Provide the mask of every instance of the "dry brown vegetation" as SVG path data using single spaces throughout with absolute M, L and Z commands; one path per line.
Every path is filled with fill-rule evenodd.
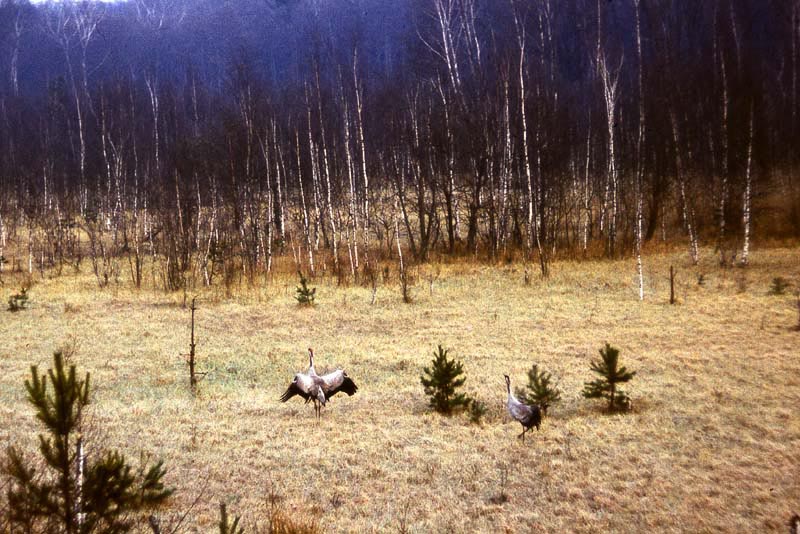
M 221 292 L 200 293 L 197 316 L 198 369 L 207 373 L 194 399 L 188 387 L 189 310 L 182 308 L 183 295 L 131 290 L 114 284 L 99 292 L 90 273 L 37 281 L 30 291 L 31 308 L 18 313 L 0 312 L 0 446 L 14 443 L 34 450 L 38 428 L 22 388 L 31 364 L 48 367 L 55 348 L 70 342 L 78 348 L 73 362 L 93 375 L 94 397 L 89 421 L 95 446 L 119 447 L 136 459 L 139 450 L 166 460 L 168 483 L 179 490 L 163 521 L 179 514 L 202 493 L 187 523 L 192 532 L 214 529 L 221 499 L 248 529 L 264 528 L 275 506 L 329 532 L 780 532 L 800 505 L 800 365 L 795 297 L 768 295 L 774 276 L 800 283 L 800 249 L 755 250 L 748 268 L 721 269 L 709 249 L 699 267 L 691 267 L 683 254 L 661 253 L 645 258 L 646 301 L 637 301 L 634 261 L 555 263 L 549 280 L 524 285 L 522 265 L 487 266 L 459 263 L 420 268 L 412 306 L 403 303 L 397 285 L 380 286 L 373 306 L 371 288 L 337 287 L 335 279 L 316 279 L 316 307 L 299 307 L 293 298 L 297 277 L 276 278 L 270 285 L 225 299 Z M 470 424 L 467 414 L 447 418 L 430 412 L 418 378 L 439 342 L 465 363 L 466 391 L 490 407 L 481 425 Z M 515 437 L 521 429 L 504 414 L 504 372 L 519 387 L 533 362 L 557 376 L 564 397 L 524 445 Z M 283 405 L 277 400 L 297 370 L 305 370 L 307 346 L 315 347 L 318 370 L 343 366 L 360 386 L 355 397 L 336 396 L 315 423 L 312 409 L 297 399 Z M 589 363 L 606 340 L 621 349 L 621 361 L 639 374 L 626 388 L 633 400 L 632 414 L 604 415 L 601 403 L 584 400 L 579 393 L 590 376 Z M 678 267 L 677 305 L 669 306 L 668 273 L 670 262 Z M 5 272 L 3 302 L 22 281 Z M 431 292 L 425 280 L 426 269 L 441 269 Z

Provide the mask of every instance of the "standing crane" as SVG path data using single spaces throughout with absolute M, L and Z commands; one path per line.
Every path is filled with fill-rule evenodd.
M 321 376 L 315 371 L 313 350 L 309 347 L 309 367 L 307 373 L 297 373 L 287 389 L 280 398 L 280 402 L 285 402 L 294 396 L 301 396 L 306 402 L 313 402 L 317 419 L 321 418 L 321 408 L 327 404 L 328 399 L 340 391 L 344 392 L 351 396 L 359 389 L 345 371 L 339 369 Z
M 506 403 L 507 409 L 512 418 L 519 422 L 523 427 L 523 432 L 517 437 L 521 437 L 524 444 L 524 437 L 526 432 L 535 426 L 538 431 L 542 418 L 542 414 L 543 408 L 546 409 L 547 405 L 542 406 L 538 405 L 528 405 L 518 400 L 511 392 L 510 379 L 508 375 L 504 375 L 507 387 L 507 391 L 508 395 Z
M 290 384 L 279 400 L 284 403 L 294 396 L 299 396 L 304 399 L 306 404 L 310 401 L 314 401 L 315 415 L 319 419 L 321 415 L 321 406 L 325 405 L 327 401 L 322 387 L 323 381 L 317 375 L 313 366 L 313 354 L 309 348 L 310 356 L 310 365 L 307 373 L 296 373 L 293 380 Z

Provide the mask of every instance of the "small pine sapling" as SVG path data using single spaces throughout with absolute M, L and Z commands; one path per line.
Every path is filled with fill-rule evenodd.
M 15 447 L 8 448 L 2 469 L 9 482 L 6 492 L 10 531 L 41 532 L 127 532 L 133 527 L 134 513 L 161 505 L 174 491 L 164 487 L 162 480 L 165 473 L 162 462 L 136 470 L 126 462 L 124 456 L 116 451 L 104 451 L 88 457 L 85 453 L 81 432 L 82 416 L 89 401 L 89 373 L 80 381 L 73 364 L 66 370 L 63 353 L 55 352 L 54 367 L 45 375 L 40 375 L 35 365 L 31 367 L 32 378 L 25 381 L 29 401 L 35 409 L 37 419 L 44 425 L 46 432 L 39 435 L 39 459 L 36 463 L 28 459 Z
M 316 288 L 308 288 L 308 281 L 302 273 L 303 272 L 297 271 L 300 278 L 300 284 L 297 288 L 295 298 L 300 306 L 313 306 L 314 304 Z
M 608 408 L 609 412 L 626 411 L 631 407 L 630 399 L 626 393 L 617 387 L 618 384 L 628 382 L 635 376 L 636 372 L 627 370 L 624 366 L 618 365 L 619 350 L 606 343 L 605 348 L 600 350 L 602 360 L 590 362 L 592 371 L 600 375 L 600 378 L 590 382 L 586 382 L 583 394 L 584 398 L 602 398 L 608 400 Z
M 560 401 L 560 393 L 557 384 L 553 384 L 552 375 L 544 370 L 540 371 L 537 364 L 534 364 L 528 372 L 528 383 L 524 390 L 520 388 L 517 392 L 517 397 L 526 404 L 533 405 L 537 404 L 541 407 L 544 414 L 546 415 L 548 407 Z
M 784 295 L 786 291 L 791 285 L 789 281 L 782 277 L 774 277 L 768 294 L 775 295 Z
M 449 414 L 458 408 L 466 408 L 471 400 L 464 394 L 455 392 L 465 384 L 466 379 L 463 375 L 463 364 L 459 361 L 447 357 L 448 352 L 439 344 L 438 352 L 434 352 L 434 358 L 431 363 L 431 367 L 425 367 L 421 382 L 424 387 L 425 394 L 430 397 L 429 404 L 438 413 Z
M 26 287 L 22 287 L 20 293 L 12 295 L 8 300 L 8 311 L 17 312 L 27 308 L 29 303 Z

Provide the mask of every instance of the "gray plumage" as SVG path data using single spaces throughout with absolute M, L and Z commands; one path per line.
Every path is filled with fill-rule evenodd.
M 354 382 L 347 374 L 344 370 L 338 369 L 320 376 L 315 372 L 313 350 L 309 347 L 309 359 L 310 361 L 309 374 L 320 387 L 326 399 L 329 399 L 339 392 L 343 392 L 350 396 L 356 393 L 358 388 Z
M 292 381 L 286 390 L 279 399 L 282 402 L 286 402 L 291 398 L 295 396 L 299 396 L 304 399 L 306 403 L 313 401 L 315 409 L 315 413 L 319 418 L 320 414 L 320 404 L 323 405 L 327 402 L 319 383 L 307 374 L 297 373 Z
M 321 407 L 325 405 L 327 401 L 323 388 L 324 383 L 322 379 L 317 375 L 313 365 L 313 352 L 309 348 L 310 358 L 310 363 L 308 372 L 295 374 L 294 379 L 280 398 L 280 402 L 285 402 L 294 396 L 299 396 L 304 399 L 306 404 L 310 401 L 314 403 L 315 414 L 318 419 L 321 415 Z
M 542 418 L 542 407 L 538 405 L 528 405 L 518 400 L 511 391 L 510 380 L 509 375 L 504 375 L 507 386 L 507 391 L 508 395 L 506 403 L 507 409 L 511 417 L 520 423 L 523 427 L 523 432 L 517 437 L 521 437 L 524 444 L 525 433 L 529 430 L 534 427 L 538 430 L 540 426 Z
M 280 398 L 281 402 L 285 402 L 294 396 L 301 396 L 306 402 L 313 402 L 317 419 L 321 417 L 321 408 L 326 405 L 328 400 L 337 393 L 341 391 L 350 396 L 357 392 L 358 388 L 351 378 L 343 370 L 339 369 L 321 376 L 315 371 L 313 350 L 309 347 L 309 367 L 307 373 L 297 373 L 288 388 Z

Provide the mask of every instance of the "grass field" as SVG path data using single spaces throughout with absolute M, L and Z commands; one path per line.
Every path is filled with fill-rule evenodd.
M 93 404 L 88 421 L 93 446 L 119 447 L 136 462 L 140 451 L 165 460 L 168 483 L 179 490 L 164 520 L 178 516 L 197 499 L 184 531 L 213 531 L 220 499 L 254 531 L 273 500 L 302 517 L 316 518 L 326 532 L 785 532 L 790 515 L 800 509 L 800 337 L 795 291 L 800 280 L 800 248 L 755 250 L 749 268 L 720 269 L 707 249 L 702 265 L 691 268 L 683 252 L 645 257 L 646 301 L 637 301 L 634 261 L 553 264 L 551 279 L 524 285 L 521 265 L 444 264 L 431 292 L 423 267 L 412 306 L 402 303 L 397 286 L 380 286 L 373 306 L 370 288 L 337 288 L 333 280 L 317 280 L 317 307 L 299 308 L 293 298 L 296 277 L 288 277 L 225 300 L 215 291 L 200 295 L 197 325 L 199 370 L 207 372 L 196 399 L 190 395 L 185 357 L 189 342 L 189 311 L 181 307 L 183 296 L 113 287 L 100 291 L 89 273 L 39 281 L 30 291 L 31 308 L 16 314 L 0 310 L 0 446 L 12 443 L 34 450 L 38 428 L 22 386 L 32 364 L 50 367 L 55 348 L 74 344 L 78 369 L 92 372 Z M 439 343 L 464 362 L 468 391 L 490 407 L 481 425 L 471 424 L 466 414 L 448 418 L 430 413 L 418 378 Z M 516 437 L 522 429 L 505 414 L 504 372 L 520 387 L 531 364 L 538 363 L 559 378 L 563 399 L 523 445 Z M 592 379 L 589 363 L 606 341 L 620 348 L 622 363 L 639 373 L 626 388 L 633 400 L 633 413 L 606 416 L 600 402 L 581 398 L 583 382 Z M 306 370 L 308 346 L 315 348 L 318 370 L 342 366 L 361 388 L 354 397 L 336 396 L 316 423 L 311 406 L 296 398 L 284 405 L 277 401 L 296 371 Z M 771 280 L 780 275 L 795 284 L 785 296 L 768 295 Z M 671 262 L 677 267 L 677 305 L 668 305 L 668 270 Z M 6 272 L 3 303 L 19 284 Z

